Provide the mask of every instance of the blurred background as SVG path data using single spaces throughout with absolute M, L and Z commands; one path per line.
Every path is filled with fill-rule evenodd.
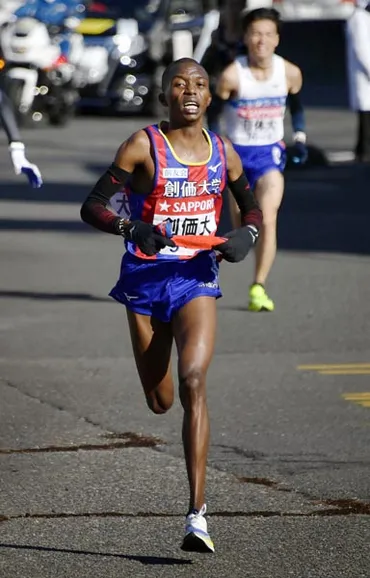
M 67 124 L 76 113 L 87 112 L 141 114 L 156 116 L 161 113 L 157 98 L 161 75 L 165 66 L 173 59 L 183 56 L 193 56 L 207 67 L 214 78 L 227 60 L 239 39 L 240 11 L 263 6 L 273 6 L 279 10 L 285 22 L 279 53 L 299 65 L 303 71 L 305 104 L 311 106 L 348 106 L 345 48 L 345 23 L 354 10 L 354 0 L 251 0 L 246 3 L 240 0 L 219 1 L 213 0 L 138 0 L 134 2 L 122 0 L 103 0 L 96 2 L 45 0 L 0 0 L 0 36 L 2 81 L 17 111 L 19 122 L 24 125 L 43 122 L 61 126 Z M 210 47 L 223 56 L 217 58 Z

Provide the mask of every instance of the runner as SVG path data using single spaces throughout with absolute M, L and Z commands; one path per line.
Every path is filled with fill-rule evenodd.
M 243 19 L 244 41 L 248 56 L 244 55 L 239 57 L 224 70 L 219 79 L 212 107 L 212 122 L 215 127 L 217 116 L 223 112 L 227 134 L 241 158 L 244 170 L 263 212 L 263 224 L 259 241 L 256 250 L 255 279 L 249 290 L 249 309 L 253 311 L 274 310 L 274 303 L 266 293 L 265 284 L 276 255 L 277 246 L 276 237 L 277 215 L 283 197 L 284 185 L 283 173 L 286 161 L 284 138 L 284 117 L 287 98 L 292 118 L 294 146 L 293 160 L 299 165 L 307 160 L 305 122 L 300 93 L 302 85 L 302 74 L 297 66 L 274 53 L 279 43 L 280 23 L 279 12 L 271 8 L 259 8 L 246 14 Z M 232 202 L 232 211 L 235 225 L 239 217 Z
M 213 354 L 216 328 L 216 299 L 221 297 L 216 252 L 209 249 L 211 240 L 226 261 L 235 262 L 243 260 L 258 237 L 262 214 L 244 175 L 240 159 L 230 142 L 203 128 L 204 115 L 211 101 L 207 72 L 194 60 L 186 58 L 171 63 L 163 73 L 161 102 L 169 109 L 169 121 L 148 127 L 133 134 L 119 149 L 112 165 L 99 180 L 81 208 L 81 219 L 102 231 L 124 236 L 127 250 L 122 259 L 120 278 L 109 295 L 126 306 L 133 349 L 138 371 L 149 408 L 156 414 L 164 414 L 171 406 L 175 397 L 170 363 L 173 340 L 177 346 L 179 393 L 184 412 L 182 434 L 190 491 L 189 506 L 182 549 L 189 551 L 215 551 L 207 530 L 205 496 L 205 481 L 209 436 L 209 422 L 206 398 L 206 375 Z M 243 226 L 230 232 L 221 242 L 215 238 L 222 202 L 222 195 L 227 183 L 240 209 Z M 106 206 L 124 186 L 126 191 L 131 215 L 129 220 L 118 216 Z M 203 239 L 203 249 L 194 247 L 199 238 Z M 188 247 L 176 245 L 174 239 L 181 245 L 188 243 Z

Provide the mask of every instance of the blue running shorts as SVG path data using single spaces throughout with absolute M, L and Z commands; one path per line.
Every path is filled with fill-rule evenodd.
M 216 298 L 223 297 L 219 285 L 219 278 L 218 274 L 219 268 L 214 251 L 202 251 L 191 259 L 174 261 L 156 260 L 147 260 L 141 259 L 127 252 L 123 255 L 119 279 L 109 295 L 132 311 L 141 314 L 155 317 L 164 322 L 169 322 L 174 314 L 190 301 L 201 296 L 208 296 Z
M 254 189 L 257 181 L 265 174 L 273 170 L 278 170 L 282 173 L 284 171 L 286 163 L 286 150 L 284 142 L 281 141 L 274 144 L 263 146 L 245 146 L 233 144 L 233 147 L 240 156 L 244 170 L 252 190 Z

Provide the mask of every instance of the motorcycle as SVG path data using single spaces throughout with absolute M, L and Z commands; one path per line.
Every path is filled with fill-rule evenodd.
M 138 0 L 126 4 L 119 0 L 99 0 L 92 3 L 87 10 L 85 20 L 81 22 L 78 30 L 84 37 L 85 50 L 77 69 L 81 97 L 80 106 L 88 108 L 98 107 L 116 112 L 141 113 L 157 116 L 163 115 L 163 110 L 158 100 L 163 70 L 172 60 L 186 56 L 192 57 L 202 33 L 205 21 L 202 0 L 187 0 L 185 10 L 181 9 L 184 4 L 183 0 Z
M 74 114 L 78 97 L 78 92 L 74 85 L 73 75 L 75 67 L 73 63 L 73 58 L 67 57 L 63 52 L 61 37 L 68 25 L 64 21 L 61 25 L 46 17 L 45 21 L 41 21 L 42 15 L 35 10 L 27 12 L 28 6 L 23 6 L 16 14 L 17 18 L 14 22 L 10 22 L 3 30 L 0 41 L 5 67 L 3 74 L 3 80 L 4 88 L 13 103 L 19 123 L 24 125 L 30 122 L 39 122 L 45 118 L 51 125 L 65 125 Z M 82 50 L 82 37 L 79 44 L 78 36 L 72 34 L 69 44 L 69 52 L 72 56 Z M 32 15 L 22 16 L 22 10 Z
M 112 113 L 150 113 L 152 101 L 151 91 L 153 74 L 156 64 L 149 54 L 145 28 L 153 17 L 161 0 L 138 0 L 132 3 L 124 3 L 119 0 L 103 0 L 90 4 L 86 12 L 86 17 L 76 30 L 84 36 L 84 52 L 77 66 L 76 75 L 81 99 L 79 105 L 82 110 L 98 108 Z
M 201 56 L 208 41 L 209 16 L 204 14 L 204 0 L 189 0 L 184 4 L 183 0 L 138 0 L 124 3 L 120 0 L 98 0 L 90 5 L 87 9 L 85 18 L 77 29 L 84 37 L 84 53 L 78 64 L 76 73 L 81 97 L 79 105 L 82 109 L 98 108 L 114 112 L 141 113 L 160 117 L 164 111 L 158 100 L 158 95 L 161 89 L 161 77 L 164 69 L 171 61 L 185 56 L 192 57 L 194 53 Z

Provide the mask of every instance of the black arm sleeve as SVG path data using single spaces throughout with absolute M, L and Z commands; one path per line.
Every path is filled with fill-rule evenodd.
M 251 225 L 255 226 L 259 230 L 262 224 L 262 212 L 256 199 L 249 185 L 247 178 L 243 172 L 237 180 L 232 182 L 228 181 L 228 186 L 233 195 L 241 213 L 241 218 L 242 226 Z
M 293 94 L 289 93 L 287 100 L 288 105 L 290 110 L 292 120 L 292 124 L 294 132 L 305 132 L 305 118 L 303 105 L 301 99 L 301 92 Z
M 20 142 L 21 138 L 18 127 L 12 104 L 10 100 L 4 91 L 0 89 L 0 119 L 7 136 L 9 144 L 12 142 Z
M 83 221 L 104 232 L 118 235 L 121 234 L 117 227 L 117 225 L 121 219 L 112 211 L 106 208 L 112 196 L 121 190 L 130 176 L 129 172 L 124 170 L 113 163 L 98 181 L 84 202 L 81 208 L 80 214 Z

